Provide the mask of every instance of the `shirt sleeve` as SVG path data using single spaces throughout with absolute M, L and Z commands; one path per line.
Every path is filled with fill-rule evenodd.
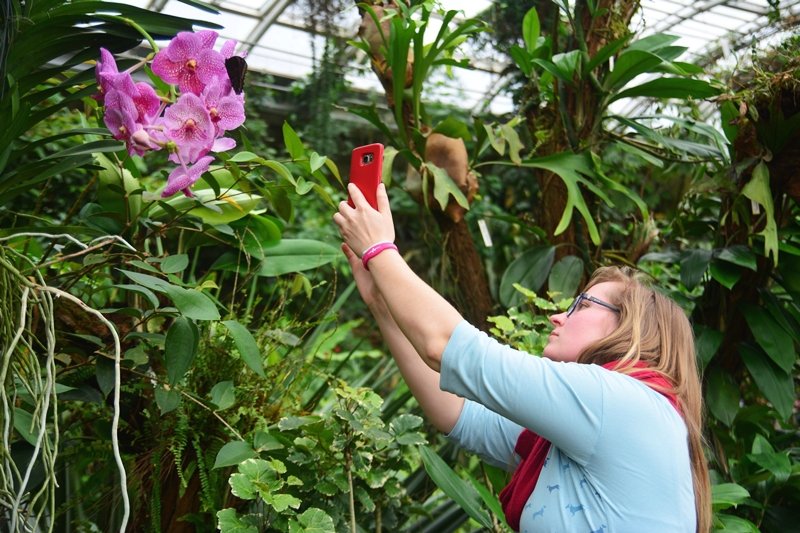
M 520 458 L 515 454 L 514 449 L 518 438 L 523 428 L 519 425 L 489 410 L 485 407 L 470 400 L 465 400 L 461 413 L 453 429 L 447 436 L 451 440 L 467 450 L 478 455 L 488 463 L 508 471 L 514 470 Z
M 596 365 L 556 362 L 519 351 L 498 342 L 463 320 L 455 329 L 442 356 L 440 383 L 442 389 L 478 403 L 497 414 L 522 427 L 527 428 L 550 441 L 577 462 L 585 465 L 592 455 L 603 424 L 604 374 L 613 374 Z

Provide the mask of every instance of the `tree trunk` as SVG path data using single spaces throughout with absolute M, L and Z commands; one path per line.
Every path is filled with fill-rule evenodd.
M 439 212 L 434 214 L 442 234 L 444 248 L 452 278 L 458 289 L 458 305 L 467 320 L 476 327 L 488 332 L 488 325 L 487 318 L 492 311 L 493 305 L 484 266 L 466 222 L 464 219 L 456 223 L 443 213 Z

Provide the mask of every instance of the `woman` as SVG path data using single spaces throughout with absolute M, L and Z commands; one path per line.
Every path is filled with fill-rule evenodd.
M 356 186 L 348 186 L 355 208 L 342 201 L 334 218 L 344 240 L 342 248 L 351 265 L 361 295 L 372 312 L 405 380 L 431 422 L 455 441 L 491 463 L 515 472 L 500 496 L 509 526 L 520 531 L 639 532 L 707 532 L 711 526 L 710 491 L 701 435 L 701 389 L 695 365 L 692 332 L 684 313 L 674 302 L 640 283 L 628 269 L 606 268 L 598 270 L 567 312 L 550 317 L 554 327 L 541 359 L 501 345 L 467 323 L 452 306 L 412 272 L 393 244 L 394 228 L 384 185 L 378 187 L 378 211 L 369 206 Z

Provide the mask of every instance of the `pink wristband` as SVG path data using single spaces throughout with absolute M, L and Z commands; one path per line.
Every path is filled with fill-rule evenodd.
M 369 270 L 368 263 L 370 260 L 382 252 L 388 249 L 398 250 L 398 247 L 394 243 L 386 241 L 388 242 L 379 242 L 367 248 L 362 254 L 361 260 L 363 265 L 366 270 Z

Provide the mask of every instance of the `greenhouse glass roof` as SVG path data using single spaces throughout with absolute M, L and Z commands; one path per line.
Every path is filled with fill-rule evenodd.
M 751 46 L 768 46 L 784 38 L 800 26 L 800 0 L 641 0 L 641 9 L 633 21 L 633 29 L 642 36 L 659 32 L 671 33 L 681 39 L 676 43 L 688 48 L 689 59 L 705 65 L 722 64 L 729 66 L 736 64 Z M 175 15 L 209 21 L 224 26 L 220 33 L 223 38 L 238 40 L 241 50 L 246 50 L 249 69 L 271 74 L 285 80 L 303 79 L 313 69 L 324 47 L 324 37 L 316 31 L 311 31 L 307 15 L 300 4 L 292 0 L 204 0 L 220 12 L 217 16 L 174 0 L 122 0 L 126 3 Z M 436 86 L 436 97 L 473 109 L 483 102 L 491 111 L 502 112 L 511 109 L 511 101 L 496 89 L 502 82 L 503 64 L 498 61 L 481 59 L 474 71 L 457 70 L 455 79 L 442 78 Z M 379 90 L 379 84 L 364 61 L 353 60 L 344 75 L 355 89 Z M 360 21 L 354 1 L 352 6 L 337 14 L 335 34 L 344 38 L 354 38 Z M 466 17 L 477 15 L 492 3 L 488 0 L 440 0 L 443 8 L 461 10 Z M 774 4 L 778 5 L 780 17 L 776 20 Z M 481 58 L 487 56 L 482 49 Z

